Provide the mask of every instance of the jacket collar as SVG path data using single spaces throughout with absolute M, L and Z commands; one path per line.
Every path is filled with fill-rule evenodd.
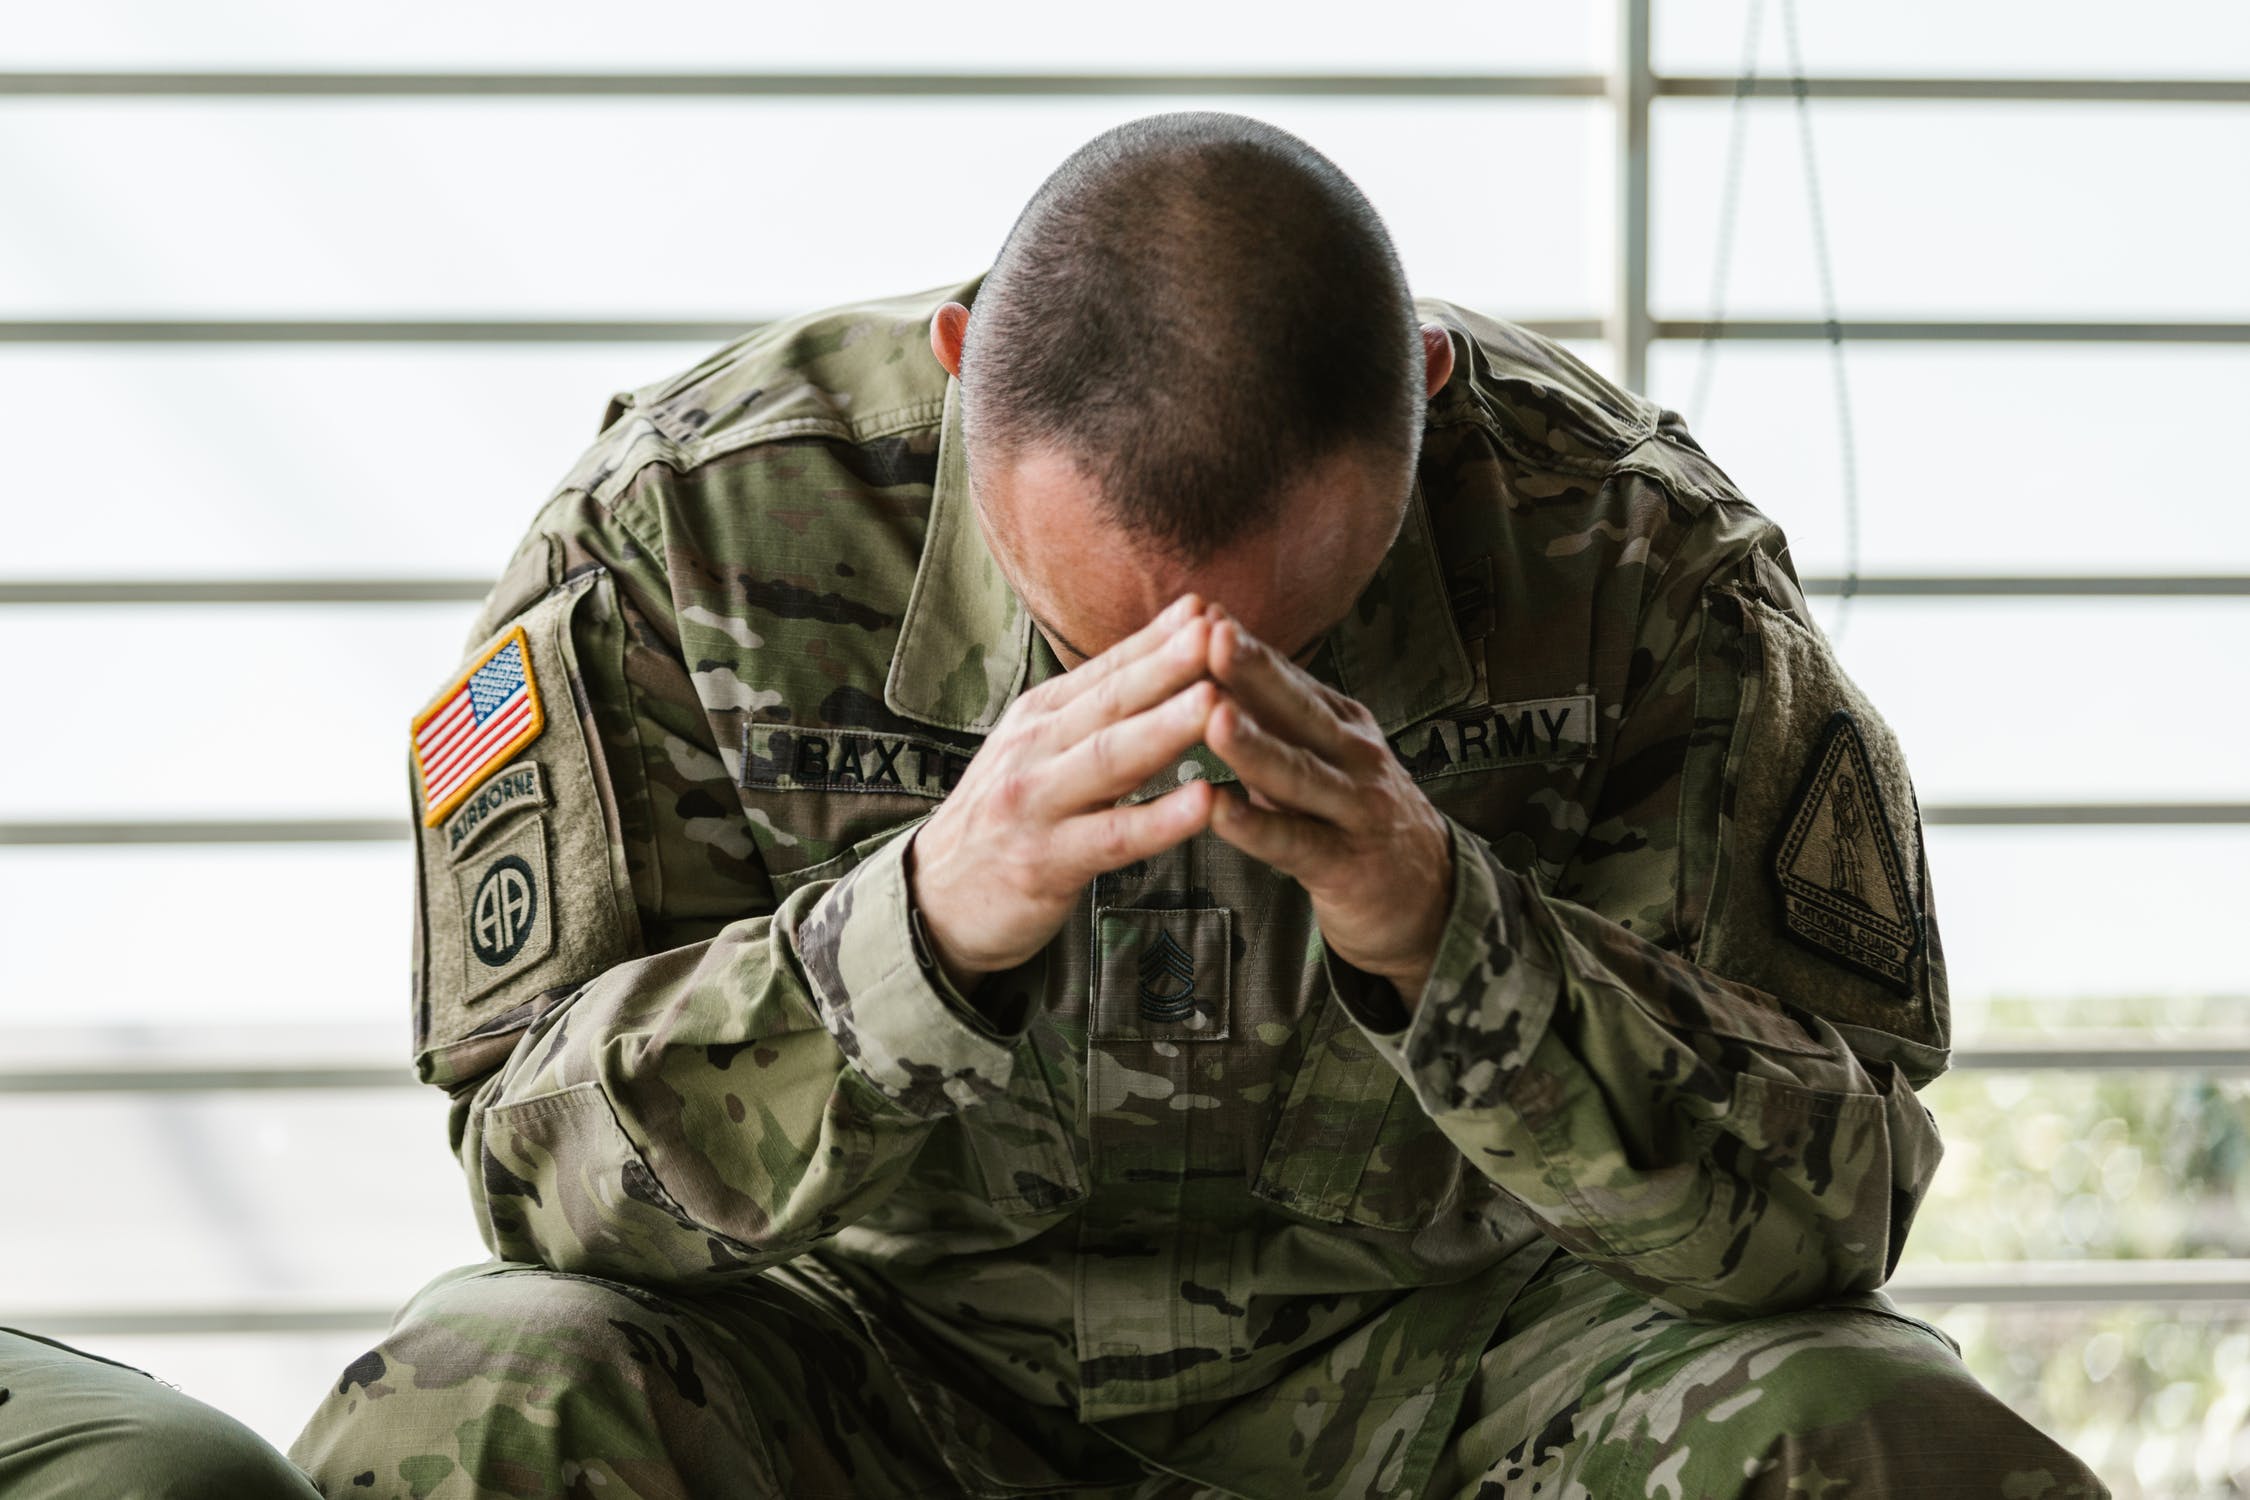
M 958 379 L 947 380 L 937 468 L 926 535 L 885 686 L 885 703 L 895 712 L 940 727 L 985 735 L 1019 693 L 1061 670 L 985 543 L 974 511 L 963 442 Z M 1376 573 L 1345 620 L 1332 629 L 1311 661 L 1312 674 L 1368 706 L 1386 735 L 1467 696 L 1475 677 L 1450 615 L 1447 588 L 1417 477 L 1399 533 Z

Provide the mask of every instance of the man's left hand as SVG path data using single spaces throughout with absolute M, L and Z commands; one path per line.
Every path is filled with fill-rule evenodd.
M 1320 682 L 1213 605 L 1209 669 L 1223 691 L 1206 724 L 1206 743 L 1236 774 L 1250 797 L 1220 796 L 1213 806 L 1211 830 L 1234 846 L 1298 881 L 1310 897 L 1324 942 L 1337 958 L 1394 984 L 1410 1012 L 1416 1007 L 1435 959 L 1452 897 L 1452 853 L 1450 827 L 1393 754 L 1369 709 Z

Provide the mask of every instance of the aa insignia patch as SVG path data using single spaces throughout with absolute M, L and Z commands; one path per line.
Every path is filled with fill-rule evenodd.
M 412 724 L 413 748 L 426 826 L 436 826 L 490 775 L 543 732 L 544 720 L 524 630 L 520 626 L 505 635 Z
M 1794 938 L 1905 995 L 1912 993 L 1911 964 L 1922 937 L 1917 905 L 1908 887 L 1899 848 L 1855 719 L 1841 710 L 1829 719 L 1775 853 L 1773 870 L 1781 893 L 1785 925 Z

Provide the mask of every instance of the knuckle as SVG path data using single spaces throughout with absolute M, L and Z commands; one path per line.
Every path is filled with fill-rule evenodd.
M 1098 733 L 1088 743 L 1088 753 L 1095 775 L 1105 778 L 1114 776 L 1120 770 L 1121 752 L 1120 739 L 1124 732 L 1121 726 L 1112 725 Z
M 1106 821 L 1097 840 L 1097 851 L 1111 869 L 1132 859 L 1134 843 L 1129 826 L 1124 819 L 1114 817 Z

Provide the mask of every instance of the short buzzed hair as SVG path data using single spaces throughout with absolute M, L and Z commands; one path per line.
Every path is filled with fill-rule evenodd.
M 1108 130 L 1071 154 L 1024 208 L 974 300 L 960 365 L 971 453 L 1015 453 L 1046 446 L 1067 455 L 1096 487 L 1112 521 L 1194 564 L 1277 521 L 1286 489 L 1317 463 L 1354 448 L 1407 470 L 1419 445 L 1425 397 L 1424 363 L 1410 291 L 1385 226 L 1363 194 L 1332 161 L 1295 136 L 1256 119 L 1211 111 L 1151 115 Z

